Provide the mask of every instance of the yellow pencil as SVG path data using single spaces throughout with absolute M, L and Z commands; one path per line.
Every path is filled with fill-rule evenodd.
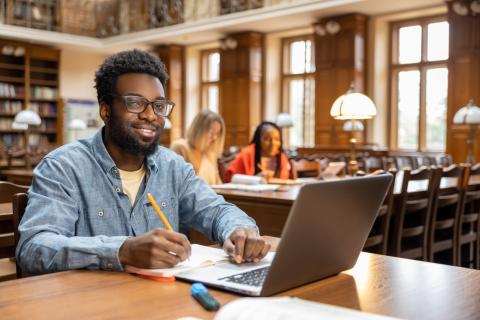
M 147 196 L 147 198 L 150 202 L 160 218 L 161 219 L 163 223 L 169 231 L 174 231 L 165 216 L 161 210 L 158 206 L 154 199 L 150 193 L 148 193 Z

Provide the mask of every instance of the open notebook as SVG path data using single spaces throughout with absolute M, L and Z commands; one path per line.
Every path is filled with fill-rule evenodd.
M 221 249 L 214 248 L 195 244 L 191 246 L 192 251 L 189 259 L 180 263 L 174 267 L 161 269 L 147 269 L 139 268 L 127 265 L 124 270 L 127 272 L 146 276 L 159 277 L 171 277 L 183 272 L 197 268 L 216 264 L 220 262 L 224 262 L 228 261 L 228 255 Z

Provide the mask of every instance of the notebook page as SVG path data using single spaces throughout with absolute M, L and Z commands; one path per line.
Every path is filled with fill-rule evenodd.
M 332 319 L 341 320 L 392 320 L 396 318 L 373 314 L 336 306 L 313 302 L 301 299 L 289 297 L 283 297 L 279 298 L 243 298 L 235 300 L 223 306 L 217 314 L 215 320 L 258 320 L 262 319 L 277 320 L 291 319 L 302 320 Z

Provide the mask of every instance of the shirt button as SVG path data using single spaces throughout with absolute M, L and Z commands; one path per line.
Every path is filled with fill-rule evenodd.
M 98 216 L 103 217 L 104 213 L 103 211 L 99 211 L 98 214 Z
M 121 191 L 122 190 L 118 187 L 115 188 L 117 189 L 115 189 L 117 193 L 120 193 Z
M 161 206 L 163 207 L 166 207 L 166 202 L 161 202 Z

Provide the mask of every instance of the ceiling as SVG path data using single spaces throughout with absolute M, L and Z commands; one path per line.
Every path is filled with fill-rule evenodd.
M 62 48 L 103 52 L 110 52 L 133 47 L 146 47 L 150 45 L 174 43 L 178 44 L 189 45 L 210 42 L 224 37 L 227 33 L 247 30 L 267 33 L 295 29 L 309 26 L 320 18 L 330 16 L 355 12 L 375 16 L 398 12 L 444 5 L 444 0 L 292 0 L 286 4 L 252 10 L 195 21 L 172 26 L 131 33 L 102 39 L 6 25 L 0 25 L 0 36 L 19 40 L 52 45 Z

